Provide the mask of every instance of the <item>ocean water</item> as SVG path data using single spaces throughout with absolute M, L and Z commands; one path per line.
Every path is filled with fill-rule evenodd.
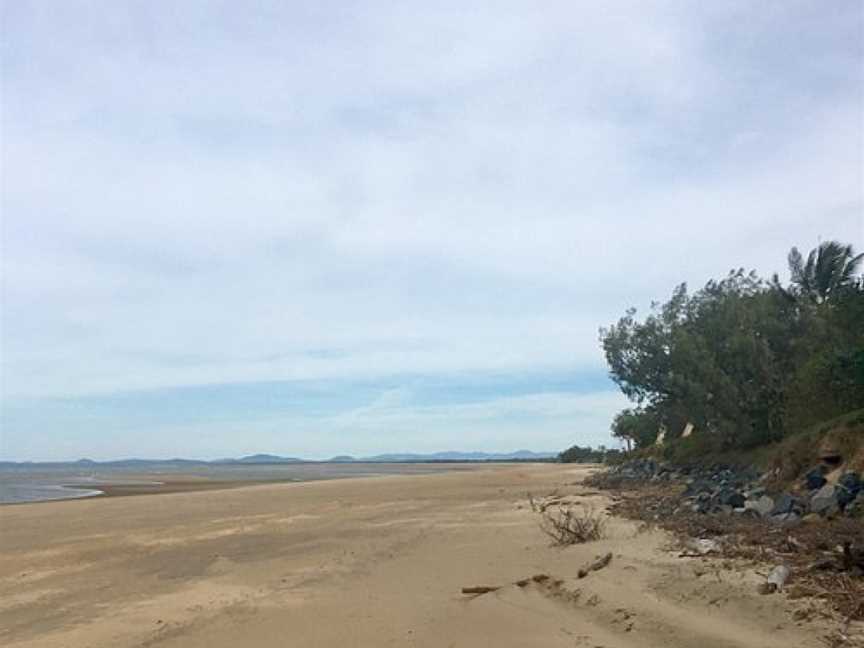
M 236 464 L 195 466 L 153 465 L 130 467 L 98 466 L 26 466 L 0 467 L 0 504 L 5 504 L 96 497 L 103 494 L 97 487 L 101 484 L 151 484 L 191 477 L 207 481 L 306 481 L 395 474 L 421 474 L 468 468 L 466 465 L 447 464 L 325 463 L 256 465 L 240 465 Z

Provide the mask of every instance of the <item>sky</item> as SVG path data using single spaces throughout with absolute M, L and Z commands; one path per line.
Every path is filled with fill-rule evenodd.
M 854 0 L 772 1 L 446 2 L 75 0 L 2 0 L 0 163 L 2 234 L 0 458 L 16 460 L 139 457 L 211 458 L 264 452 L 313 458 L 398 451 L 562 449 L 572 444 L 610 444 L 610 417 L 628 403 L 608 377 L 597 333 L 633 305 L 642 311 L 684 280 L 694 289 L 738 266 L 784 275 L 786 252 L 834 238 L 864 248 L 864 5 Z

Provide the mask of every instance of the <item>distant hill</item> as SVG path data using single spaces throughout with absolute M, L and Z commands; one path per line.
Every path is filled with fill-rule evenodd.
M 353 458 L 349 456 L 341 456 L 332 458 L 330 462 L 342 463 L 351 461 L 360 462 L 387 463 L 418 462 L 475 461 L 520 461 L 545 460 L 556 457 L 558 453 L 548 452 L 534 452 L 527 450 L 520 450 L 510 453 L 494 453 L 447 451 L 428 454 L 408 453 L 395 453 L 383 454 L 359 458 Z
M 543 461 L 556 457 L 558 453 L 546 452 L 534 452 L 527 450 L 519 450 L 511 453 L 493 453 L 448 451 L 428 454 L 410 453 L 394 453 L 355 458 L 347 455 L 339 455 L 323 462 L 269 454 L 258 454 L 234 458 L 227 458 L 210 461 L 177 458 L 169 459 L 142 459 L 134 458 L 106 461 L 96 461 L 89 459 L 67 462 L 18 462 L 0 461 L 0 468 L 29 467 L 74 467 L 79 468 L 112 467 L 145 468 L 151 466 L 171 466 L 176 467 L 218 465 L 262 465 L 316 463 L 402 463 L 512 461 Z
M 280 456 L 268 454 L 256 454 L 234 459 L 230 459 L 222 460 L 218 463 L 251 464 L 282 464 L 307 463 L 303 460 L 298 458 Z

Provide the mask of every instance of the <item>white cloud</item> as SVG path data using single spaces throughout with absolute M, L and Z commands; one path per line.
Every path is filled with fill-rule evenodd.
M 210 3 L 15 3 L 7 6 L 3 50 L 3 397 L 76 394 L 205 383 L 559 367 L 600 368 L 597 330 L 627 308 L 664 297 L 679 280 L 698 285 L 735 265 L 781 272 L 787 249 L 837 237 L 864 248 L 862 159 L 860 7 L 805 2 L 780 9 L 747 3 L 704 6 L 680 2 L 491 4 L 266 3 L 215 6 Z

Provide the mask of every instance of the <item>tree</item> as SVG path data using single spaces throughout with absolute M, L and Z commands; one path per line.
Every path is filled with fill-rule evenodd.
M 817 303 L 828 301 L 844 287 L 848 286 L 855 281 L 856 273 L 864 257 L 864 253 L 855 256 L 852 245 L 844 245 L 836 241 L 826 241 L 809 252 L 806 263 L 796 246 L 792 248 L 788 256 L 788 263 L 792 283 L 802 295 Z
M 783 384 L 790 372 L 790 341 L 795 339 L 797 306 L 752 273 L 739 268 L 720 281 L 711 281 L 694 295 L 688 295 L 685 285 L 678 286 L 667 303 L 654 305 L 651 313 L 640 323 L 631 309 L 612 327 L 600 331 L 611 377 L 640 408 L 638 412 L 626 411 L 612 428 L 641 447 L 653 441 L 659 427 L 667 428 L 669 440 L 680 434 L 689 420 L 699 429 L 716 435 L 722 446 L 756 445 L 782 436 Z M 644 426 L 638 440 L 631 431 L 637 421 Z
M 864 406 L 864 277 L 855 276 L 864 255 L 855 255 L 852 246 L 831 241 L 810 252 L 806 262 L 794 247 L 788 256 L 793 283 L 786 288 L 776 275 L 769 282 L 739 268 L 690 295 L 684 283 L 678 286 L 666 303 L 654 303 L 650 313 L 640 321 L 632 308 L 612 327 L 601 329 L 601 341 L 612 378 L 637 407 L 622 411 L 612 423 L 613 434 L 629 446 L 644 447 L 653 443 L 659 428 L 668 430 L 666 439 L 673 442 L 688 421 L 706 436 L 705 448 L 747 448 L 771 442 L 816 423 Z
M 859 278 L 841 286 L 831 294 L 830 299 L 819 304 L 812 303 L 800 313 L 806 335 L 800 336 L 796 343 L 796 365 L 787 389 L 787 431 L 799 431 L 819 422 L 864 406 L 864 279 Z
M 651 446 L 656 440 L 660 427 L 655 413 L 649 410 L 628 408 L 621 411 L 614 418 L 611 426 L 612 436 L 621 440 L 625 443 L 628 451 Z
M 558 454 L 558 458 L 561 463 L 602 463 L 606 450 L 602 445 L 599 449 L 595 450 L 590 447 L 582 447 L 575 445 Z

